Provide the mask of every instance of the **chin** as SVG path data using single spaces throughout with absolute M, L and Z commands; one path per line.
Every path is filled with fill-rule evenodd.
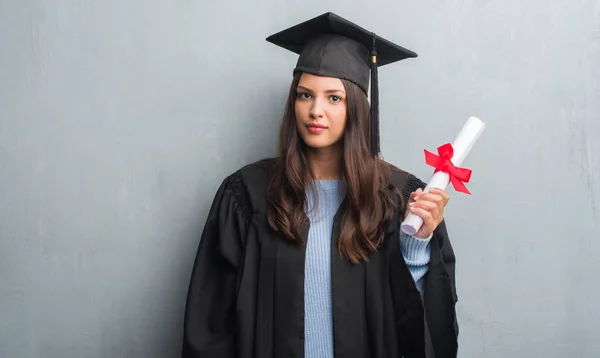
M 312 149 L 322 149 L 329 148 L 333 146 L 338 142 L 336 141 L 328 140 L 324 138 L 303 138 L 303 140 L 307 147 L 311 148 Z
M 318 144 L 306 143 L 308 148 L 313 149 L 323 149 L 331 147 L 333 145 L 324 144 L 316 143 Z

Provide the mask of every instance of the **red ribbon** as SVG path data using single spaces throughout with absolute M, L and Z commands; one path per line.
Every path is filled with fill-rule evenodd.
M 436 168 L 434 172 L 443 172 L 448 173 L 450 177 L 450 181 L 456 190 L 467 194 L 471 194 L 463 182 L 469 182 L 472 172 L 470 169 L 455 167 L 451 160 L 454 154 L 453 148 L 450 143 L 447 143 L 437 148 L 439 155 L 436 155 L 426 150 L 425 151 L 425 158 L 427 164 Z

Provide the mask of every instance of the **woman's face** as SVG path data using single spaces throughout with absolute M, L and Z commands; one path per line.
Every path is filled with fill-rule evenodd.
M 311 74 L 303 73 L 296 89 L 297 93 L 295 104 L 296 127 L 299 134 L 307 146 L 316 149 L 322 149 L 331 147 L 338 144 L 343 135 L 347 119 L 346 112 L 347 114 L 346 92 L 343 84 L 340 80 L 336 78 L 316 76 Z

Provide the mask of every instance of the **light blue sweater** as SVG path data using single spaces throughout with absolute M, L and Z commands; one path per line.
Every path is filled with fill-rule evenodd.
M 333 220 L 345 193 L 345 189 L 339 180 L 320 180 L 315 182 L 317 186 L 317 200 L 318 208 L 315 208 L 315 198 L 312 192 L 307 192 L 307 212 L 310 222 L 306 252 L 305 275 L 305 358 L 333 358 L 333 333 L 331 291 L 331 236 Z M 401 234 L 399 238 L 401 250 L 419 290 L 422 290 L 424 276 L 427 272 L 430 258 L 430 250 L 429 239 L 425 240 L 403 234 L 400 230 Z

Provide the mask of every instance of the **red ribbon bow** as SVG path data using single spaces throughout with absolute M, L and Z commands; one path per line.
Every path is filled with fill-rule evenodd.
M 450 181 L 456 190 L 467 194 L 471 194 L 463 182 L 469 182 L 472 172 L 470 169 L 455 167 L 451 160 L 454 154 L 453 148 L 450 143 L 447 143 L 437 148 L 439 156 L 425 150 L 425 156 L 427 164 L 436 168 L 434 172 L 443 172 L 448 173 L 450 177 Z

